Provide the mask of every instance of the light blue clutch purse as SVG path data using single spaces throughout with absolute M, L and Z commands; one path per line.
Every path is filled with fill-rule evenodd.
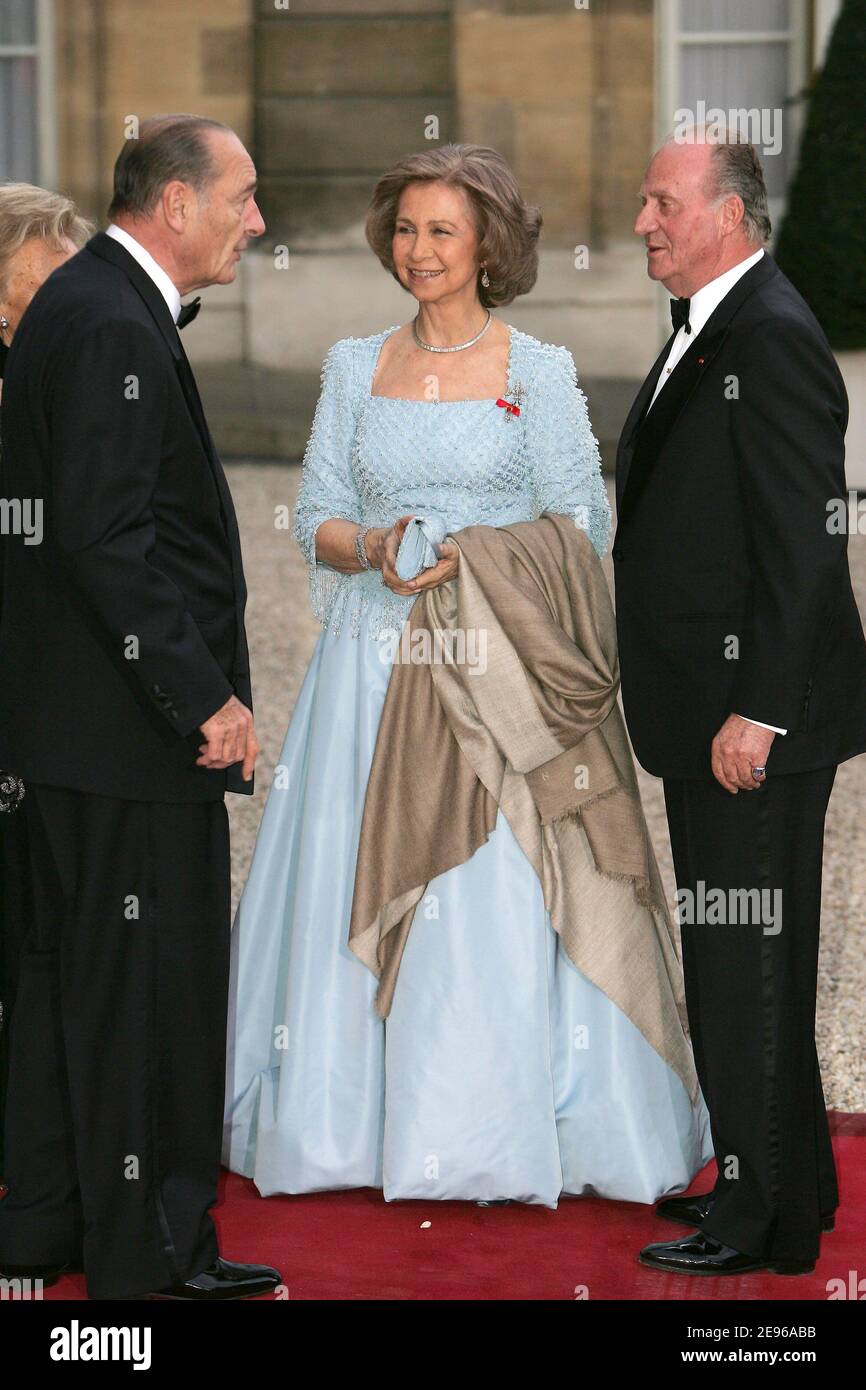
M 440 557 L 440 548 L 448 530 L 445 519 L 438 515 L 432 515 L 425 517 L 415 517 L 407 524 L 398 550 L 396 562 L 396 571 L 400 579 L 406 580 L 414 578 L 425 569 L 434 566 Z

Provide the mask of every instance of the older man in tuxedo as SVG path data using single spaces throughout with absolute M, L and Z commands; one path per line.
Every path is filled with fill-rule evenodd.
M 866 645 L 849 577 L 846 536 L 827 521 L 834 499 L 845 498 L 844 451 L 847 403 L 843 382 L 823 332 L 805 302 L 763 248 L 770 232 L 763 172 L 753 147 L 733 134 L 713 139 L 700 129 L 664 143 L 646 170 L 635 231 L 645 241 L 648 273 L 671 293 L 674 330 L 637 396 L 621 437 L 617 465 L 618 524 L 613 552 L 623 700 L 636 755 L 647 771 L 663 778 L 679 901 L 687 1003 L 698 1074 L 710 1113 L 718 1176 L 713 1192 L 661 1202 L 658 1214 L 699 1229 L 681 1239 L 647 1246 L 641 1262 L 669 1273 L 732 1275 L 765 1268 L 792 1274 L 813 1268 L 822 1230 L 832 1229 L 838 1194 L 814 1034 L 824 818 L 838 763 L 866 750 Z
M 172 116 L 146 120 L 116 160 L 111 225 L 44 282 L 20 321 L 6 363 L 3 403 L 3 479 L 6 496 L 44 500 L 44 537 L 38 546 L 17 535 L 4 539 L 0 661 L 0 761 L 23 776 L 34 903 L 32 926 L 23 944 L 12 1033 L 5 1138 L 8 1194 L 0 1204 L 0 1273 L 52 1282 L 65 1269 L 84 1268 L 91 1298 L 162 1296 L 207 1301 L 266 1293 L 280 1282 L 276 1270 L 220 1260 L 210 1210 L 215 1200 L 221 1139 L 230 926 L 229 846 L 225 791 L 251 792 L 256 755 L 244 613 L 246 595 L 235 511 L 178 331 L 197 307 L 180 305 L 187 290 L 232 281 L 247 241 L 263 233 L 252 160 L 235 133 L 204 117 Z

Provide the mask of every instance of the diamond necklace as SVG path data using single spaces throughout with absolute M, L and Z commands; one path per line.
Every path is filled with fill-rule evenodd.
M 492 314 L 488 308 L 487 319 L 481 330 L 470 340 L 461 344 L 450 346 L 438 346 L 429 344 L 419 337 L 417 327 L 418 315 L 413 322 L 413 333 L 416 343 L 422 348 L 429 351 L 439 353 L 451 353 L 467 349 L 477 343 L 487 330 L 492 322 Z

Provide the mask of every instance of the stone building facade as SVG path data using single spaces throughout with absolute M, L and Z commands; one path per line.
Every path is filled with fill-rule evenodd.
M 413 305 L 370 255 L 363 236 L 364 213 L 376 176 L 398 157 L 425 144 L 461 140 L 494 145 L 510 160 L 528 200 L 543 207 L 542 267 L 536 289 L 506 312 L 517 326 L 572 348 L 582 377 L 595 385 L 602 430 L 615 431 L 622 404 L 654 355 L 665 324 L 665 296 L 647 281 L 640 246 L 630 233 L 646 158 L 679 109 L 701 97 L 724 106 L 756 105 L 784 112 L 785 145 L 765 160 L 778 213 L 793 163 L 802 97 L 840 0 L 181 0 L 4 0 L 0 13 L 0 157 L 6 177 L 30 178 L 69 192 L 89 215 L 103 222 L 113 163 L 133 117 L 169 110 L 199 111 L 235 127 L 256 158 L 267 235 L 243 264 L 235 286 L 205 292 L 207 310 L 188 331 L 191 356 L 216 374 L 215 407 L 238 413 L 238 438 L 251 439 L 244 393 L 251 379 L 257 392 L 255 416 L 272 420 L 253 452 L 297 450 L 324 352 L 337 337 L 368 333 L 406 319 Z M 286 397 L 301 401 L 298 430 L 284 433 L 276 421 Z

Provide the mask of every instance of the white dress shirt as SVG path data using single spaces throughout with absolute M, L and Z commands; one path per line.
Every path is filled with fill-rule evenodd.
M 673 341 L 668 357 L 660 375 L 650 404 L 650 408 L 676 365 L 708 321 L 711 315 L 737 281 L 764 256 L 763 247 L 754 254 L 709 282 L 691 296 L 689 310 L 689 324 L 692 334 L 687 334 L 684 326 L 680 327 Z
M 106 228 L 106 234 L 121 243 L 153 281 L 164 298 L 174 321 L 176 324 L 181 308 L 181 298 L 180 293 L 167 273 L 144 247 L 124 229 L 112 223 Z
M 676 365 L 727 294 L 742 276 L 764 256 L 762 247 L 754 254 L 706 284 L 691 296 L 689 308 L 689 325 L 692 333 L 687 334 L 684 325 L 680 327 L 672 343 L 671 348 L 657 383 L 649 408 L 651 408 Z M 788 731 L 741 715 L 750 722 L 783 735 Z

